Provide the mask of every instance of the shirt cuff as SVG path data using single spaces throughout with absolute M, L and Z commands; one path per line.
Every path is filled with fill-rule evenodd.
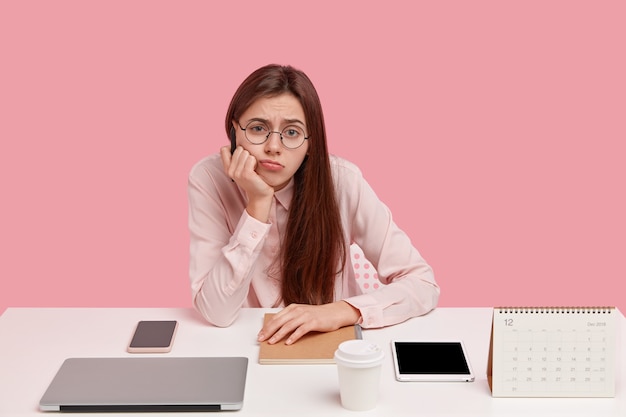
M 343 300 L 359 310 L 361 315 L 361 318 L 358 323 L 364 328 L 373 328 L 384 327 L 383 309 L 377 301 L 372 297 L 368 295 L 361 295 L 349 298 Z
M 271 225 L 266 223 L 261 222 L 248 214 L 245 209 L 233 235 L 236 236 L 236 240 L 243 246 L 247 248 L 252 252 L 258 247 L 268 233 Z

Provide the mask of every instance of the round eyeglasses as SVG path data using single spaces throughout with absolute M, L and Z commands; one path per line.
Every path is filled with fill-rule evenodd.
M 284 128 L 281 132 L 271 131 L 265 123 L 253 120 L 247 124 L 245 128 L 238 123 L 246 138 L 251 144 L 262 144 L 266 142 L 272 133 L 277 133 L 280 137 L 282 145 L 286 148 L 290 149 L 294 149 L 298 148 L 304 144 L 305 140 L 310 139 L 306 135 L 302 127 L 295 125 L 290 125 Z

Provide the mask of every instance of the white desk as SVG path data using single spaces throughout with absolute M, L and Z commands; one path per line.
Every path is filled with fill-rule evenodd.
M 382 329 L 364 331 L 364 338 L 378 343 L 385 348 L 386 356 L 383 366 L 379 406 L 372 411 L 357 413 L 345 410 L 340 405 L 335 365 L 259 365 L 256 335 L 261 326 L 263 313 L 272 310 L 244 309 L 236 322 L 230 328 L 216 328 L 207 324 L 192 309 L 173 309 L 21 308 L 8 308 L 0 318 L 0 417 L 46 415 L 38 411 L 38 402 L 64 359 L 71 357 L 118 357 L 131 356 L 124 351 L 138 320 L 174 319 L 180 322 L 173 349 L 168 356 L 246 356 L 250 359 L 244 405 L 242 411 L 224 412 L 233 416 L 285 415 L 300 416 L 327 415 L 374 415 L 387 417 L 400 415 L 443 416 L 626 416 L 626 363 L 623 345 L 620 341 L 617 375 L 617 393 L 615 398 L 534 399 L 492 398 L 485 378 L 492 308 L 440 308 L 426 316 L 412 319 L 402 324 Z M 401 383 L 395 381 L 389 343 L 392 338 L 407 338 L 411 337 L 458 338 L 464 339 L 477 379 L 472 383 Z M 620 315 L 620 332 L 625 335 L 626 319 Z M 188 417 L 194 413 L 178 413 Z

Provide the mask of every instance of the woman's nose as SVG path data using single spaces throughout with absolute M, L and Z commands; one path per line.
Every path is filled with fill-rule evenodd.
M 282 148 L 282 140 L 280 132 L 271 131 L 266 142 L 266 151 L 276 152 L 280 152 Z

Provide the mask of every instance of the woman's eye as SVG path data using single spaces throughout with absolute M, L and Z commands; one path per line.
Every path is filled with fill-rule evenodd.
M 292 128 L 288 128 L 283 131 L 283 135 L 288 137 L 291 138 L 296 138 L 302 133 L 297 129 Z

